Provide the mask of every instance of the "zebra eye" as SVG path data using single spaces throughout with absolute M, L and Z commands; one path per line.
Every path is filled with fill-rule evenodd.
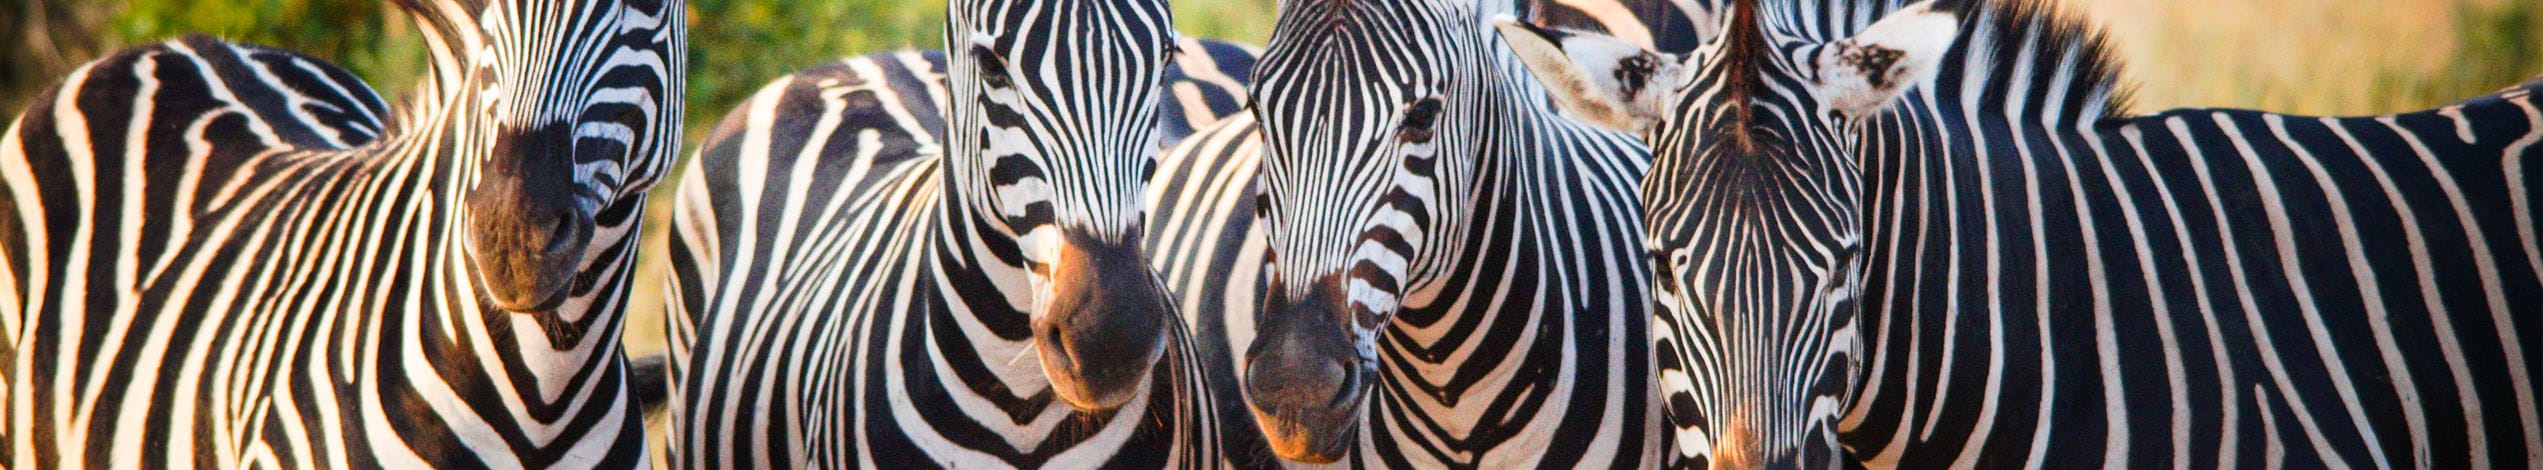
M 1003 57 L 984 46 L 974 46 L 969 52 L 974 61 L 984 83 L 990 87 L 999 88 L 1011 88 L 1013 84 L 1009 75 L 1009 69 Z
M 1401 140 L 1414 143 L 1426 143 L 1434 136 L 1433 128 L 1442 105 L 1437 97 L 1419 99 L 1407 109 L 1398 130 L 1397 137 Z
M 1164 51 L 1164 64 L 1170 66 L 1176 63 L 1183 50 L 1180 44 L 1175 42 L 1169 42 Z

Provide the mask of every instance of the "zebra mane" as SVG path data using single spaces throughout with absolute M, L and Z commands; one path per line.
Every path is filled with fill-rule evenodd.
M 1955 0 L 1943 0 L 1941 7 L 1962 12 L 1964 33 L 1940 66 L 1944 77 L 1957 77 L 1965 90 L 2009 89 L 2018 71 L 2028 70 L 2028 90 L 2064 90 L 2060 96 L 2044 96 L 2043 100 L 2062 100 L 2069 115 L 2094 120 L 2128 116 L 2133 88 L 2120 77 L 2125 67 L 2105 29 L 2057 0 L 1956 0 L 1963 5 L 1947 5 Z
M 1726 8 L 1730 15 L 1725 20 L 1720 50 L 1710 59 L 1717 62 L 1707 65 L 1708 69 L 1715 70 L 1725 101 L 1731 103 L 1747 103 L 1749 98 L 1766 87 L 1763 71 L 1759 66 L 1765 54 L 1769 53 L 1765 32 L 1758 19 L 1758 6 L 1754 0 L 1735 0 Z M 1750 106 L 1729 106 L 1727 111 L 1731 113 L 1730 124 L 1723 128 L 1740 150 L 1749 151 L 1755 148 L 1755 134 L 1750 123 L 1754 122 L 1754 109 Z
M 393 3 L 408 14 L 417 22 L 419 27 L 432 29 L 449 39 L 460 29 L 474 26 L 469 24 L 473 19 L 464 16 L 479 14 L 487 7 L 486 0 L 394 0 Z M 452 12 L 466 12 L 462 17 L 453 17 Z
M 425 70 L 414 84 L 391 95 L 390 112 L 383 116 L 380 137 L 373 143 L 386 142 L 407 134 L 408 127 L 419 121 L 428 120 L 430 114 L 448 111 L 447 94 L 465 86 L 449 77 L 440 76 L 444 70 L 465 70 L 465 52 L 454 42 L 461 40 L 463 29 L 473 28 L 474 16 L 483 13 L 488 0 L 392 0 L 393 5 L 404 11 L 419 29 L 425 30 L 425 63 L 419 65 Z M 457 60 L 461 62 L 444 64 L 445 60 Z M 454 18 L 453 11 L 466 13 Z

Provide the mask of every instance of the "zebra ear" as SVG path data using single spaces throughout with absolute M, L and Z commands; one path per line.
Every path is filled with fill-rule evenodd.
M 1932 0 L 1905 7 L 1882 18 L 1856 36 L 1838 41 L 1823 48 L 1815 62 L 1814 91 L 1828 105 L 1849 117 L 1857 118 L 1877 113 L 1913 86 L 1930 81 L 1936 75 L 1939 63 L 1958 36 L 1960 20 L 1956 14 L 1934 8 Z
M 1632 132 L 1639 132 L 1658 119 L 1668 100 L 1664 95 L 1681 66 L 1676 55 L 1645 50 L 1622 39 L 1597 33 L 1548 30 L 1503 15 L 1493 20 L 1504 41 L 1546 88 L 1560 109 L 1573 117 L 1602 126 Z

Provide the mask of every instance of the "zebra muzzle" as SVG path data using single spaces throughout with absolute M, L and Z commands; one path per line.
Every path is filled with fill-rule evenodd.
M 1356 439 L 1357 423 L 1368 393 L 1369 378 L 1376 376 L 1375 361 L 1362 357 L 1356 345 L 1357 333 L 1347 324 L 1338 282 L 1324 283 L 1304 299 L 1292 300 L 1272 289 L 1257 322 L 1257 336 L 1249 349 L 1244 384 L 1246 399 L 1273 450 L 1283 458 L 1306 463 L 1332 463 L 1342 458 Z
M 1059 261 L 1052 266 L 1052 300 L 1047 311 L 1035 319 L 1034 331 L 1046 373 L 1058 398 L 1075 408 L 1088 412 L 1114 409 L 1136 397 L 1165 350 L 1170 319 L 1176 314 L 1158 278 L 1149 270 L 1135 235 L 1127 242 L 1106 242 L 1069 230 Z
M 508 129 L 497 136 L 491 159 L 483 164 L 477 186 L 466 195 L 471 244 L 469 252 L 484 293 L 496 308 L 513 312 L 540 312 L 554 309 L 569 297 L 584 252 L 595 235 L 597 221 L 576 202 L 577 181 L 574 176 L 570 140 L 560 123 L 525 129 Z

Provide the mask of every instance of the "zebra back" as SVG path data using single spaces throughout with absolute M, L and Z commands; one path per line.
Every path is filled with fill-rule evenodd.
M 1892 204 L 1867 216 L 1866 326 L 1891 333 L 1873 337 L 1875 361 L 1845 423 L 1847 445 L 1876 461 L 2087 458 L 2147 464 L 2461 467 L 2530 467 L 2543 452 L 2543 419 L 2537 419 L 2532 355 L 2543 319 L 2515 312 L 2543 312 L 2543 245 L 2534 235 L 2543 206 L 2524 184 L 2541 176 L 2543 126 L 2534 83 L 2432 109 L 2391 115 L 2325 118 L 2239 110 L 2185 109 L 2132 115 L 2113 55 L 2096 28 L 2043 2 L 1992 0 L 1965 9 L 1961 40 L 1928 91 L 1905 97 L 1901 110 L 1863 125 L 1868 199 Z M 2002 317 L 1983 339 L 1937 305 L 1986 305 Z M 1913 336 L 1967 339 L 1987 346 L 1916 359 Z M 2000 378 L 1983 378 L 1973 365 L 1996 352 L 2036 357 L 2038 366 L 1994 366 Z M 1947 418 L 1984 408 L 1979 395 L 2003 400 L 1994 423 Z M 1920 239 L 1972 255 L 1944 257 L 1911 246 Z M 1943 227 L 1949 220 L 1988 221 L 1977 231 Z M 1919 445 L 1895 436 L 1908 431 L 1935 436 Z M 1996 393 L 1983 395 L 1953 383 L 1981 384 Z M 2055 419 L 2058 408 L 2098 411 Z M 1940 371 L 1924 377 L 1905 376 L 1911 368 Z

